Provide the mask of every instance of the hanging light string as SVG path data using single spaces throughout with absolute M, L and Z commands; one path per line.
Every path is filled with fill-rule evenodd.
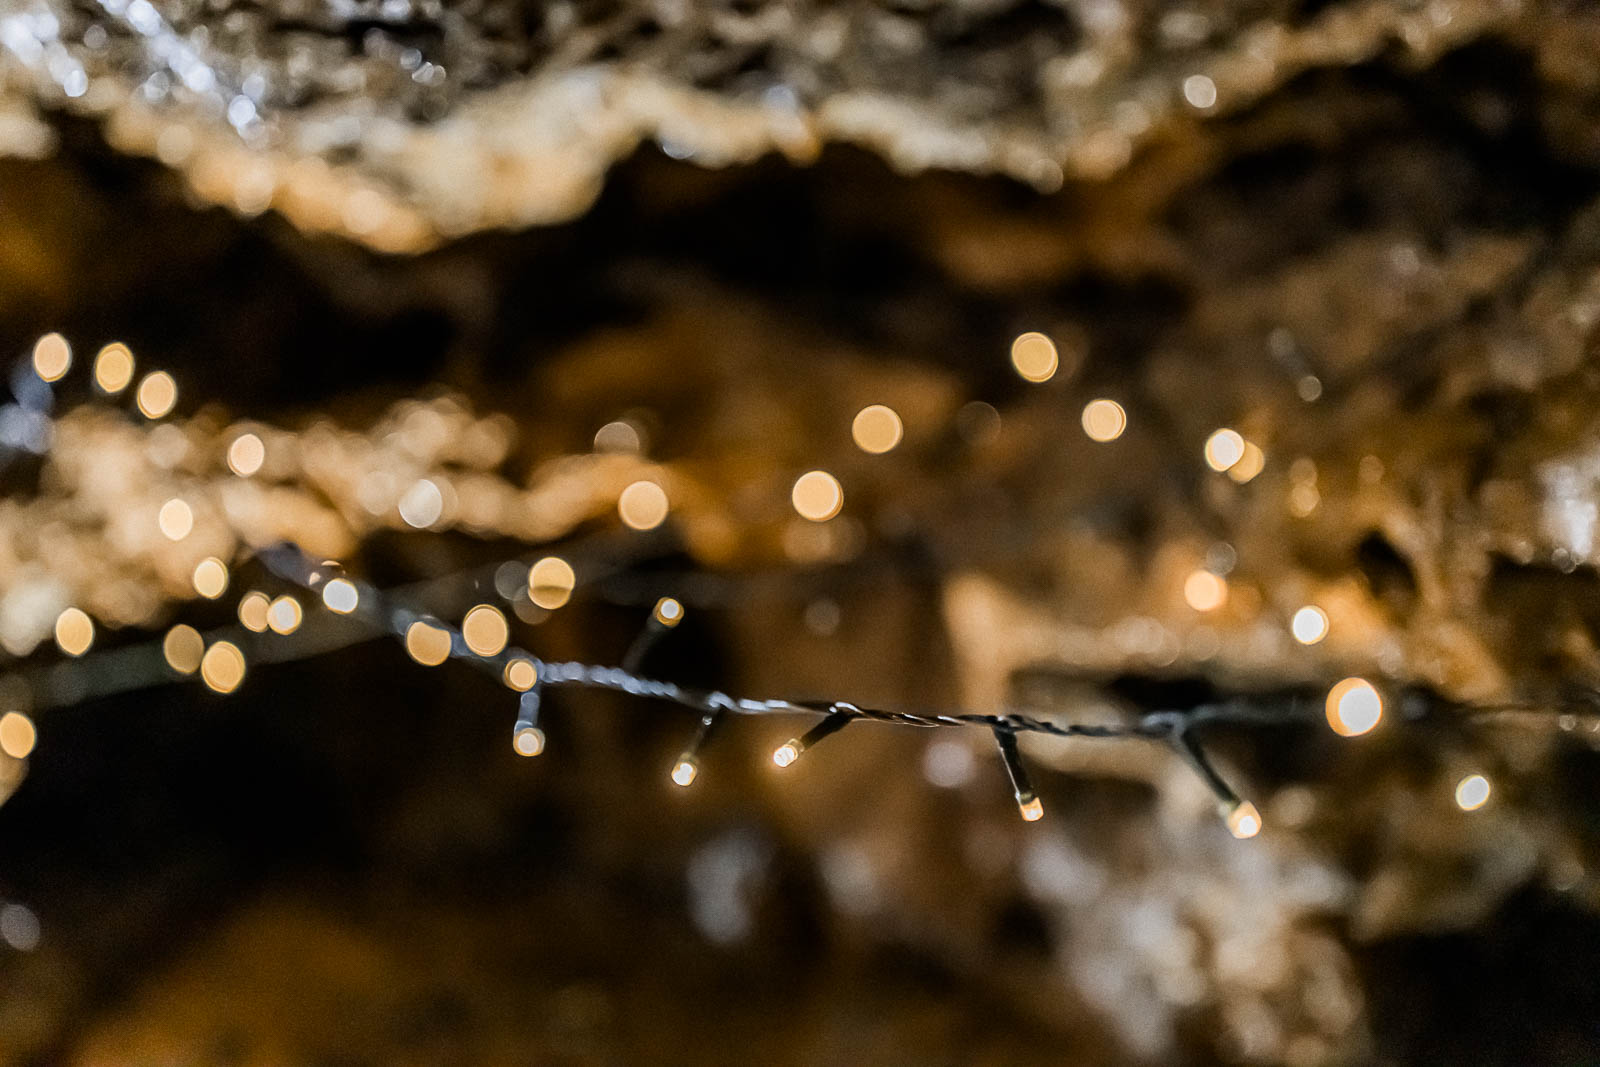
M 304 625 L 285 635 L 265 635 L 230 625 L 196 636 L 207 648 L 243 646 L 252 663 L 284 663 L 327 653 L 380 637 L 399 639 L 421 662 L 436 664 L 454 658 L 492 675 L 518 694 L 512 746 L 520 756 L 538 756 L 546 746 L 539 720 L 546 688 L 590 688 L 666 702 L 701 714 L 696 732 L 670 771 L 671 780 L 682 788 L 692 785 L 699 775 L 699 753 L 729 715 L 821 715 L 808 731 L 780 745 L 771 758 L 779 768 L 788 767 L 818 743 L 858 720 L 923 728 L 985 728 L 993 735 L 1021 816 L 1029 822 L 1043 818 L 1044 806 L 1026 771 L 1017 742 L 1021 734 L 1038 734 L 1065 739 L 1140 740 L 1164 743 L 1177 753 L 1215 797 L 1221 818 L 1236 838 L 1251 838 L 1263 828 L 1261 813 L 1218 772 L 1199 741 L 1208 727 L 1304 726 L 1325 716 L 1336 733 L 1350 737 L 1370 731 L 1382 716 L 1382 697 L 1370 682 L 1349 678 L 1332 687 L 1324 701 L 1291 696 L 1209 702 L 1185 709 L 1150 710 L 1122 723 L 1062 723 L 1015 711 L 987 713 L 886 710 L 842 700 L 757 699 L 683 686 L 637 673 L 644 656 L 682 621 L 686 610 L 676 597 L 660 597 L 621 666 L 546 660 L 508 642 L 496 651 L 474 650 L 463 630 L 418 607 L 470 581 L 457 573 L 385 591 L 350 577 L 337 561 L 317 561 L 289 542 L 257 550 L 256 558 L 278 579 L 314 594 L 326 610 L 305 616 Z M 102 651 L 17 675 L 35 708 L 55 707 L 174 682 L 173 667 L 159 642 Z M 1573 708 L 1594 709 L 1580 698 L 1558 706 L 1536 703 L 1448 704 L 1451 720 L 1465 722 L 1559 711 L 1561 729 L 1572 729 Z M 1412 699 L 1403 702 L 1401 718 L 1422 719 L 1447 702 Z M 418 633 L 426 634 L 428 649 L 416 641 Z
M 1019 712 L 980 713 L 883 710 L 840 700 L 752 699 L 646 677 L 638 672 L 647 655 L 685 618 L 683 601 L 662 596 L 619 666 L 547 661 L 511 644 L 504 616 L 487 604 L 476 607 L 490 625 L 477 638 L 416 606 L 436 601 L 441 590 L 473 583 L 470 575 L 451 575 L 385 593 L 348 577 L 337 561 L 317 561 L 289 542 L 254 552 L 272 575 L 319 596 L 327 612 L 304 618 L 298 601 L 281 597 L 263 610 L 276 637 L 261 635 L 259 626 L 227 627 L 203 635 L 185 626 L 185 638 L 195 650 L 192 665 L 179 668 L 165 642 L 117 649 L 8 677 L 25 685 L 33 707 L 53 707 L 170 682 L 195 670 L 217 692 L 230 692 L 242 682 L 247 662 L 272 663 L 307 658 L 379 636 L 398 638 L 417 661 L 433 666 L 454 658 L 496 675 L 519 696 L 512 745 L 521 756 L 537 756 L 546 746 L 539 718 L 545 688 L 593 688 L 666 702 L 700 713 L 698 729 L 670 772 L 672 781 L 687 788 L 699 774 L 698 754 L 728 715 L 820 715 L 810 729 L 780 745 L 771 758 L 785 768 L 818 743 L 858 720 L 925 728 L 984 728 L 996 743 L 1022 817 L 1035 822 L 1044 811 L 1020 755 L 1018 736 L 1153 741 L 1170 746 L 1214 795 L 1227 828 L 1238 838 L 1253 837 L 1262 827 L 1261 815 L 1219 773 L 1200 744 L 1199 734 L 1211 725 L 1280 726 L 1313 722 L 1322 710 L 1335 733 L 1353 738 L 1374 729 L 1383 713 L 1383 697 L 1372 683 L 1355 677 L 1339 682 L 1320 702 L 1289 698 L 1221 701 L 1180 710 L 1154 710 L 1122 723 L 1062 723 Z M 9 430 L 0 443 L 0 466 L 21 454 L 42 455 L 50 450 L 55 385 L 72 365 L 71 348 L 53 333 L 39 340 L 30 359 L 18 360 L 10 379 L 15 401 L 0 411 Z M 1551 704 L 1448 705 L 1461 721 L 1560 711 L 1562 729 L 1571 729 L 1572 709 L 1592 714 L 1596 698 L 1585 694 Z M 561 606 L 578 583 L 570 563 L 547 556 L 529 574 L 530 599 L 542 609 Z M 123 346 L 109 345 L 97 357 L 94 380 L 99 391 L 115 396 L 132 382 L 132 360 Z M 1254 446 L 1226 427 L 1207 440 L 1207 463 L 1234 476 Z M 1085 408 L 1084 429 L 1094 441 L 1113 441 L 1126 424 L 1120 405 L 1102 399 Z M 154 371 L 139 384 L 138 407 L 147 419 L 170 412 L 176 393 L 169 375 Z M 820 520 L 838 510 L 838 483 L 823 471 L 807 474 L 828 490 L 826 501 L 804 501 L 797 481 L 794 504 L 804 517 Z M 1196 571 L 1184 594 L 1196 611 L 1216 607 L 1227 593 L 1220 577 Z M 1319 641 L 1327 626 L 1320 609 L 1303 608 L 1293 633 L 1303 644 Z M 1418 718 L 1447 703 L 1437 700 L 1402 708 L 1404 718 Z M 1486 785 L 1457 802 L 1472 811 L 1488 796 Z M 1115 427 L 1102 427 L 1098 405 L 1117 417 Z M 1260 467 L 1253 462 L 1233 480 L 1248 481 Z M 628 520 L 639 530 L 660 523 Z M 551 564 L 544 586 L 538 570 Z
M 1023 819 L 1039 820 L 1045 812 L 1019 753 L 1018 739 L 1021 734 L 1104 740 L 1141 740 L 1165 743 L 1181 757 L 1215 798 L 1227 830 L 1240 839 L 1256 836 L 1264 824 L 1258 809 L 1222 776 L 1203 748 L 1199 736 L 1211 726 L 1254 727 L 1307 725 L 1325 716 L 1335 731 L 1347 737 L 1371 730 L 1381 714 L 1381 698 L 1372 684 L 1353 678 L 1334 686 L 1325 701 L 1289 696 L 1266 700 L 1230 699 L 1183 709 L 1152 710 L 1124 723 L 1061 723 L 1018 712 L 982 713 L 885 710 L 841 700 L 805 700 L 737 697 L 720 690 L 695 689 L 637 673 L 642 656 L 683 619 L 683 605 L 672 597 L 662 598 L 620 667 L 569 661 L 547 661 L 512 645 L 490 655 L 472 652 L 460 630 L 414 608 L 395 604 L 393 597 L 345 577 L 338 564 L 313 562 L 295 546 L 286 543 L 258 553 L 270 572 L 326 598 L 329 585 L 340 581 L 355 589 L 357 601 L 347 616 L 371 631 L 404 640 L 414 626 L 425 625 L 449 637 L 447 656 L 501 677 L 512 689 L 521 689 L 512 743 L 517 753 L 531 757 L 543 752 L 545 737 L 537 722 L 545 688 L 591 688 L 666 702 L 701 713 L 697 731 L 670 771 L 672 781 L 685 788 L 699 777 L 699 752 L 728 715 L 822 715 L 807 732 L 780 745 L 771 758 L 779 768 L 790 766 L 818 743 L 858 720 L 924 728 L 987 728 L 994 737 Z M 1550 710 L 1546 704 L 1505 703 L 1489 705 L 1450 705 L 1456 716 L 1467 721 Z M 1429 706 L 1413 699 L 1402 717 L 1417 720 L 1428 714 Z M 524 668 L 522 682 L 513 679 L 514 664 Z

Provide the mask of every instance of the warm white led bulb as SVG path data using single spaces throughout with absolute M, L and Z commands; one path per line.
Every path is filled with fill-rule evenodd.
M 1333 730 L 1342 736 L 1353 737 L 1367 733 L 1377 726 L 1382 716 L 1382 699 L 1377 689 L 1368 681 L 1354 677 L 1345 679 L 1333 686 L 1326 699 L 1326 718 Z
M 335 578 L 325 584 L 322 591 L 322 598 L 325 605 L 329 610 L 342 614 L 349 614 L 355 610 L 359 602 L 359 593 L 356 586 L 345 578 Z
M 1325 611 L 1315 605 L 1307 605 L 1297 610 L 1291 620 L 1291 631 L 1297 642 L 1307 645 L 1318 643 L 1327 636 L 1329 629 L 1329 618 Z
M 653 617 L 660 625 L 671 628 L 676 626 L 684 618 L 684 610 L 682 604 L 673 597 L 663 597 L 656 603 L 653 613 Z
M 530 726 L 522 728 L 516 731 L 513 741 L 514 749 L 517 754 L 527 757 L 537 756 L 543 751 L 545 743 L 545 735 L 539 728 Z
M 697 764 L 693 757 L 686 755 L 680 757 L 673 770 L 671 776 L 674 783 L 681 787 L 688 787 L 694 782 L 697 775 Z
M 800 752 L 800 742 L 796 739 L 791 739 L 778 748 L 773 755 L 773 762 L 780 768 L 789 766 L 798 759 Z
M 1225 823 L 1230 833 L 1237 839 L 1246 839 L 1254 837 L 1261 831 L 1263 824 L 1262 819 L 1256 807 L 1250 801 L 1240 801 L 1225 809 Z
M 1484 806 L 1488 801 L 1491 791 L 1490 781 L 1482 774 L 1472 774 L 1461 779 L 1455 790 L 1455 802 L 1464 811 L 1474 811 Z

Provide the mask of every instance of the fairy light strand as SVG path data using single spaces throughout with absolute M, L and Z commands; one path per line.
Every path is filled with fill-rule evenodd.
M 1220 775 L 1199 743 L 1197 731 L 1208 724 L 1271 725 L 1303 724 L 1319 718 L 1312 704 L 1290 699 L 1286 707 L 1237 700 L 1180 710 L 1149 711 L 1130 721 L 1113 724 L 1061 723 L 1012 711 L 989 713 L 891 711 L 835 701 L 742 698 L 641 676 L 637 671 L 648 654 L 685 617 L 682 601 L 663 596 L 617 668 L 578 662 L 547 662 L 509 644 L 505 615 L 488 604 L 472 608 L 463 631 L 411 606 L 459 575 L 385 593 L 349 579 L 335 561 L 315 562 L 290 543 L 256 551 L 269 572 L 314 594 L 329 613 L 308 616 L 294 597 L 247 593 L 264 604 L 264 624 L 226 627 L 205 635 L 177 626 L 162 643 L 89 653 L 94 625 L 80 609 L 68 608 L 57 621 L 57 643 L 67 655 L 85 657 L 22 673 L 37 707 L 56 706 L 170 682 L 198 671 L 208 687 L 227 694 L 245 682 L 249 665 L 297 660 L 387 634 L 403 641 L 426 630 L 428 652 L 412 656 L 428 667 L 459 659 L 495 675 L 519 696 L 512 745 L 521 756 L 540 755 L 547 739 L 538 721 L 545 687 L 594 688 L 671 703 L 700 713 L 699 727 L 670 774 L 684 788 L 698 777 L 698 754 L 725 715 L 821 715 L 809 730 L 779 747 L 772 760 L 785 768 L 816 744 L 857 720 L 926 728 L 981 727 L 991 731 L 1023 819 L 1038 821 L 1044 810 L 1020 756 L 1018 735 L 1031 732 L 1060 738 L 1164 741 L 1180 755 L 1215 797 L 1226 825 L 1236 838 L 1251 838 L 1262 830 L 1261 813 Z M 20 453 L 44 454 L 50 449 L 55 388 L 72 367 L 72 349 L 59 334 L 47 335 L 13 365 L 6 414 L 21 427 L 0 444 L 0 467 Z M 1375 729 L 1383 715 L 1384 696 L 1370 682 L 1352 677 L 1336 685 L 1324 701 L 1328 724 L 1340 735 L 1354 738 Z M 1206 464 L 1243 484 L 1260 472 L 1265 455 L 1237 431 L 1224 426 L 1206 439 Z M 791 500 L 801 517 L 823 523 L 843 506 L 843 488 L 832 473 L 814 469 L 795 481 Z M 564 605 L 579 583 L 570 562 L 549 555 L 528 569 L 528 596 L 547 611 Z M 619 503 L 624 524 L 635 530 L 652 530 L 667 518 L 665 490 L 649 480 L 632 483 Z M 901 426 L 894 410 L 876 404 L 858 414 L 857 442 L 866 452 L 886 452 L 899 442 Z M 113 342 L 96 357 L 93 383 L 104 395 L 117 395 L 132 383 L 135 362 L 125 345 Z M 170 373 L 147 372 L 134 392 L 135 406 L 147 420 L 163 419 L 176 406 L 177 386 Z M 1115 441 L 1127 428 L 1127 413 L 1115 400 L 1097 399 L 1083 409 L 1084 433 L 1097 442 Z M 442 508 L 437 485 L 422 478 L 399 504 L 401 516 L 412 527 L 432 528 Z M 1017 371 L 1030 381 L 1044 382 L 1056 372 L 1054 347 L 1044 335 L 1024 335 L 1039 351 L 1012 352 Z M 1184 596 L 1198 612 L 1220 608 L 1226 600 L 1227 582 L 1206 569 L 1190 574 Z M 242 478 L 258 472 L 266 455 L 260 437 L 247 433 L 232 442 L 227 465 Z M 190 504 L 172 497 L 162 506 L 159 527 L 170 540 L 181 541 L 194 529 Z M 1301 644 L 1319 643 L 1329 632 L 1328 614 L 1313 605 L 1297 611 L 1290 630 Z M 220 597 L 229 583 L 227 565 L 208 557 L 194 570 L 194 588 L 202 597 Z M 1464 812 L 1487 803 L 1491 785 L 1481 774 L 1462 779 L 1455 798 Z M 1468 719 L 1550 710 L 1539 705 L 1450 706 Z M 858 422 L 867 415 L 890 421 L 892 432 L 864 435 Z M 181 630 L 183 656 L 167 647 Z

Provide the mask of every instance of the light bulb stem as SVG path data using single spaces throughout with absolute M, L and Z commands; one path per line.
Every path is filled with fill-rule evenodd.
M 1021 759 L 1016 735 L 1014 731 L 997 727 L 992 731 L 1019 807 L 1025 808 L 1037 798 L 1026 769 Z
M 1242 802 L 1240 797 L 1215 768 L 1191 731 L 1180 726 L 1171 733 L 1170 740 L 1174 747 L 1212 792 L 1220 804 L 1231 810 L 1239 806 Z

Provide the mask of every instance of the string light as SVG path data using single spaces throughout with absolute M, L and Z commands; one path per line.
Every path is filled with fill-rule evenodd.
M 271 602 L 266 595 L 258 591 L 252 591 L 240 599 L 237 610 L 239 620 L 247 629 L 258 633 L 266 631 L 268 627 L 268 610 Z
M 303 617 L 302 609 L 298 601 L 293 597 L 285 595 L 276 598 L 270 603 L 267 613 L 268 626 L 272 631 L 281 635 L 287 635 L 297 630 L 301 624 Z
M 1382 698 L 1376 688 L 1363 678 L 1352 677 L 1340 681 L 1330 689 L 1325 702 L 1326 719 L 1333 730 L 1342 736 L 1353 737 L 1367 733 L 1377 726 L 1382 716 Z
M 542 730 L 535 726 L 523 726 L 515 731 L 513 737 L 513 746 L 516 753 L 525 757 L 532 757 L 540 755 L 543 751 L 545 746 L 545 736 Z
M 177 394 L 176 384 L 171 375 L 163 371 L 157 371 L 145 376 L 141 381 L 136 392 L 136 404 L 141 413 L 147 418 L 154 420 L 163 417 L 172 411 L 176 404 Z
M 1219 609 L 1227 602 L 1228 588 L 1226 580 L 1206 569 L 1197 569 L 1188 575 L 1184 584 L 1184 598 L 1191 608 L 1199 612 L 1206 613 Z
M 1148 711 L 1132 722 L 1109 724 L 1064 723 L 1020 714 L 924 713 L 878 710 L 841 701 L 819 702 L 735 698 L 719 691 L 700 691 L 640 676 L 628 670 L 573 662 L 544 663 L 514 648 L 502 664 L 474 655 L 460 634 L 405 607 L 385 608 L 379 592 L 361 586 L 360 598 L 377 597 L 372 609 L 358 621 L 401 637 L 414 658 L 431 665 L 455 657 L 501 674 L 508 687 L 519 691 L 519 712 L 513 731 L 513 750 L 524 757 L 542 753 L 546 738 L 537 721 L 544 685 L 588 687 L 671 702 L 700 712 L 700 730 L 672 767 L 671 779 L 681 787 L 698 779 L 699 748 L 724 713 L 765 714 L 820 713 L 822 717 L 808 732 L 781 745 L 773 754 L 774 764 L 786 768 L 809 748 L 858 719 L 923 727 L 984 727 L 996 738 L 1021 816 L 1030 822 L 1041 818 L 1044 810 L 1017 753 L 1017 735 L 1025 732 L 1072 738 L 1165 740 L 1181 754 L 1217 798 L 1219 813 L 1232 836 L 1248 839 L 1262 831 L 1262 818 L 1256 806 L 1238 796 L 1211 764 L 1194 736 L 1197 725 L 1213 723 L 1264 725 L 1305 722 L 1311 712 L 1295 701 L 1270 713 L 1245 701 L 1201 705 L 1187 710 Z M 218 641 L 200 656 L 200 676 L 217 692 L 232 692 L 245 678 L 244 654 L 228 641 Z M 291 544 L 257 550 L 258 558 L 276 575 L 315 590 L 331 563 L 313 564 Z M 162 648 L 173 668 L 180 669 L 201 636 L 189 627 L 174 627 Z M 1458 784 L 1458 801 L 1467 811 L 1487 800 L 1488 780 Z M 674 598 L 664 597 L 657 602 L 648 625 L 666 628 L 658 613 L 672 618 Z M 1349 678 L 1341 686 L 1354 693 L 1371 684 Z M 252 590 L 243 601 L 264 600 L 264 595 Z M 1498 714 L 1505 708 L 1483 708 L 1478 714 Z
M 682 604 L 673 597 L 663 597 L 657 601 L 652 613 L 652 618 L 661 625 L 669 628 L 676 627 L 682 620 L 684 616 L 684 610 Z
M 830 473 L 820 470 L 814 470 L 801 475 L 794 484 L 791 493 L 791 500 L 796 512 L 804 518 L 814 522 L 823 522 L 836 516 L 843 507 L 843 492 L 839 481 Z
M 646 625 L 631 644 L 622 661 L 622 668 L 627 671 L 634 671 L 643 662 L 644 658 L 659 640 L 682 621 L 684 610 L 681 602 L 671 597 L 662 597 L 657 602 Z
M 1261 448 L 1252 442 L 1246 440 L 1241 458 L 1227 469 L 1228 478 L 1239 484 L 1248 483 L 1261 473 L 1265 466 L 1266 458 Z
M 0 716 L 0 750 L 10 757 L 19 760 L 27 758 L 35 748 L 37 737 L 36 727 L 30 717 L 18 711 L 9 711 Z
M 183 499 L 173 498 L 164 503 L 158 513 L 158 526 L 163 535 L 173 542 L 181 541 L 192 532 L 194 524 L 193 511 Z
M 862 408 L 855 417 L 852 424 L 852 438 L 860 449 L 870 454 L 884 454 L 894 449 L 901 441 L 903 434 L 903 422 L 895 410 L 883 404 L 873 404 Z
M 54 636 L 58 648 L 68 656 L 79 657 L 88 651 L 94 639 L 94 629 L 93 622 L 86 613 L 75 607 L 69 607 L 59 614 L 54 626 Z
M 1042 803 L 1033 788 L 1019 754 L 1016 735 L 1013 731 L 997 728 L 993 732 L 1002 761 L 1008 776 L 1021 817 L 1028 822 L 1038 821 L 1043 815 Z
M 1303 482 L 1293 486 L 1290 491 L 1289 498 L 1289 509 L 1292 515 L 1298 518 L 1308 518 L 1320 504 L 1320 493 L 1315 483 Z
M 334 578 L 325 584 L 322 591 L 322 599 L 328 609 L 339 614 L 349 614 L 355 611 L 359 604 L 359 593 L 355 584 L 344 578 Z
M 422 620 L 412 622 L 405 632 L 405 646 L 408 653 L 414 660 L 425 666 L 439 666 L 450 656 L 451 642 L 448 631 Z
M 1460 779 L 1454 791 L 1455 802 L 1462 811 L 1475 811 L 1483 807 L 1490 797 L 1491 785 L 1488 779 L 1480 774 L 1472 774 Z
M 1229 833 L 1237 839 L 1246 839 L 1256 836 L 1263 827 L 1263 821 L 1257 808 L 1250 802 L 1241 798 L 1213 766 L 1188 724 L 1179 722 L 1169 736 L 1171 744 L 1209 788 L 1216 799 L 1218 810 Z
M 245 657 L 237 646 L 227 641 L 218 641 L 208 648 L 201 659 L 200 670 L 202 679 L 207 686 L 219 694 L 230 694 L 242 683 L 246 670 Z
M 1230 833 L 1237 839 L 1248 839 L 1257 835 L 1262 830 L 1263 822 L 1259 812 L 1253 803 L 1241 800 L 1228 807 L 1225 816 L 1225 823 Z
M 1127 425 L 1127 416 L 1122 406 L 1114 400 L 1101 398 L 1092 400 L 1084 407 L 1081 418 L 1081 424 L 1086 435 L 1092 440 L 1099 443 L 1107 443 L 1115 440 L 1123 434 Z
M 671 776 L 672 780 L 676 785 L 686 788 L 693 783 L 698 773 L 698 764 L 694 758 L 685 754 L 681 756 L 673 769 Z
M 1323 640 L 1329 632 L 1329 619 L 1325 611 L 1315 605 L 1306 605 L 1297 610 L 1292 617 L 1290 627 L 1294 639 L 1303 645 L 1313 645 Z
M 437 484 L 429 479 L 418 479 L 402 494 L 397 505 L 400 516 L 411 527 L 421 529 L 432 526 L 442 516 L 444 504 L 443 496 Z
M 538 681 L 538 673 L 535 664 L 525 657 L 514 657 L 507 662 L 503 671 L 504 684 L 515 691 L 524 692 L 533 688 Z
M 1207 440 L 1204 447 L 1204 457 L 1207 464 L 1214 470 L 1220 472 L 1227 471 L 1243 459 L 1245 452 L 1245 441 L 1238 432 L 1230 428 L 1216 430 Z
M 534 605 L 549 610 L 557 609 L 568 603 L 576 584 L 576 575 L 571 565 L 562 558 L 553 556 L 540 559 L 530 569 L 528 579 L 529 595 Z
M 643 450 L 643 442 L 639 430 L 630 422 L 623 420 L 616 420 L 605 424 L 596 432 L 593 443 L 595 452 L 637 454 Z
M 545 747 L 545 734 L 537 725 L 541 701 L 540 691 L 536 686 L 520 694 L 518 717 L 513 729 L 513 749 L 519 755 L 526 757 L 535 757 L 542 753 Z
M 844 715 L 829 714 L 804 734 L 797 738 L 793 738 L 781 745 L 773 754 L 773 762 L 780 768 L 788 767 L 798 760 L 805 751 L 827 737 L 840 731 L 851 721 Z
M 253 433 L 247 432 L 234 439 L 227 451 L 227 463 L 232 472 L 241 477 L 250 477 L 259 471 L 265 461 L 265 445 L 259 436 Z
M 493 605 L 481 604 L 469 610 L 463 620 L 461 631 L 467 647 L 475 654 L 486 657 L 497 655 L 504 649 L 509 638 L 509 627 L 504 614 Z
M 1016 338 L 1011 345 L 1011 361 L 1014 368 L 1021 377 L 1029 382 L 1040 383 L 1047 381 L 1055 375 L 1059 366 L 1059 354 L 1056 346 L 1050 338 L 1040 332 L 1026 332 Z
M 229 574 L 227 566 L 217 557 L 208 557 L 197 564 L 192 575 L 192 584 L 198 594 L 207 599 L 215 599 L 221 596 L 228 586 Z
M 33 368 L 40 379 L 46 382 L 55 382 L 67 373 L 71 365 L 71 346 L 60 333 L 51 332 L 44 335 L 37 340 L 34 346 L 32 356 Z
M 669 511 L 669 501 L 663 488 L 654 482 L 645 479 L 631 483 L 618 497 L 618 513 L 623 523 L 633 529 L 642 531 L 655 528 L 665 521 Z
M 163 656 L 169 667 L 181 674 L 190 675 L 200 668 L 205 650 L 204 640 L 200 633 L 191 626 L 180 624 L 172 627 L 163 638 Z
M 114 342 L 103 347 L 97 354 L 93 369 L 93 375 L 96 387 L 105 395 L 115 395 L 123 391 L 131 383 L 135 367 L 135 363 L 131 352 L 125 344 Z

